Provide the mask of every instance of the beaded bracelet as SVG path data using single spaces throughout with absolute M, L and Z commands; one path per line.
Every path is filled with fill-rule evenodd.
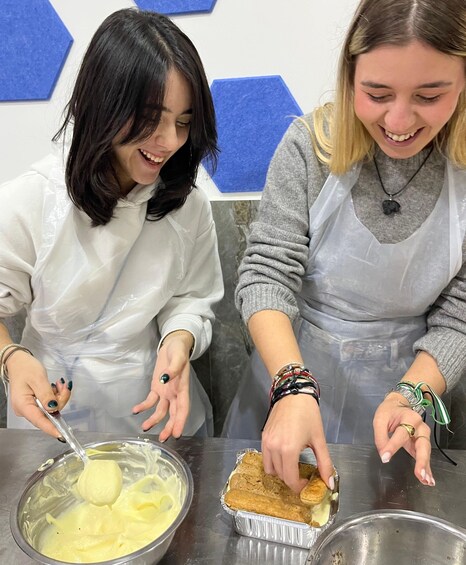
M 320 389 L 318 383 L 307 368 L 300 364 L 295 363 L 284 366 L 274 377 L 270 392 L 270 404 L 262 429 L 263 430 L 273 407 L 279 400 L 291 394 L 305 394 L 313 396 L 319 405 L 320 393 Z
M 315 393 L 317 401 L 320 397 L 320 390 L 319 386 L 317 382 L 314 378 L 303 378 L 295 376 L 283 382 L 280 386 L 274 387 L 273 385 L 270 392 L 270 398 L 272 403 L 276 401 L 274 399 L 279 397 L 281 393 L 287 391 L 291 391 L 295 394 L 298 394 L 300 390 L 305 389 L 312 389 Z
M 286 374 L 291 373 L 296 369 L 300 370 L 304 370 L 305 368 L 303 364 L 298 362 L 290 362 L 279 369 L 272 379 L 274 384 L 275 383 L 282 377 Z
M 296 395 L 302 393 L 312 395 L 316 400 L 319 405 L 319 393 L 317 388 L 312 383 L 308 382 L 302 382 L 298 383 L 291 383 L 289 386 L 281 387 L 274 392 L 271 398 L 271 406 L 287 395 L 292 394 Z
M 290 363 L 281 368 L 275 375 L 272 380 L 272 389 L 274 389 L 281 385 L 288 380 L 292 379 L 294 377 L 307 378 L 311 380 L 318 386 L 317 383 L 312 374 L 304 365 L 296 363 Z

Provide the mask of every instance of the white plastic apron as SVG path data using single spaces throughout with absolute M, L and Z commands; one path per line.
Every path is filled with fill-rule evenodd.
M 447 164 L 444 185 L 434 210 L 417 231 L 405 240 L 395 244 L 381 244 L 356 216 L 350 191 L 359 177 L 360 165 L 341 177 L 330 175 L 310 211 L 310 242 L 309 264 L 298 299 L 302 320 L 296 330 L 301 351 L 306 364 L 317 378 L 321 387 L 321 409 L 327 441 L 334 443 L 373 443 L 372 421 L 375 410 L 386 394 L 404 374 L 414 359 L 412 344 L 426 332 L 426 312 L 462 266 L 462 244 L 466 227 L 466 210 L 464 194 L 464 173 Z M 251 373 L 245 376 L 234 399 L 224 427 L 224 436 L 260 439 L 260 432 L 268 407 L 269 375 L 255 350 L 251 358 Z
M 52 172 L 48 191 L 44 198 L 43 237 L 31 283 L 34 299 L 29 309 L 22 341 L 46 367 L 50 383 L 63 377 L 74 382 L 71 400 L 62 412 L 74 429 L 128 434 L 140 433 L 142 423 L 153 411 L 132 415 L 131 408 L 146 398 L 150 388 L 159 337 L 155 317 L 173 289 L 166 288 L 164 273 L 175 271 L 181 281 L 183 274 L 184 240 L 180 228 L 168 217 L 156 222 L 145 222 L 146 206 L 152 187 L 137 187 L 129 196 L 120 222 L 118 206 L 111 222 L 103 227 L 90 228 L 89 218 L 72 205 L 67 195 L 59 166 Z M 202 427 L 211 435 L 213 431 L 212 407 L 206 393 L 191 368 L 190 391 L 190 413 L 183 435 L 195 435 Z M 32 427 L 25 419 L 16 417 L 9 405 L 8 427 Z M 161 245 L 173 247 L 172 253 L 157 254 L 157 250 Z M 160 432 L 163 422 L 151 429 L 151 433 Z M 111 231 L 112 237 L 103 238 L 102 233 Z

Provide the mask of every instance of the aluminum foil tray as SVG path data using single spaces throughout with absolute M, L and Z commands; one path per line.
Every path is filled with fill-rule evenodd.
M 339 479 L 337 471 L 335 477 L 335 488 L 330 505 L 330 513 L 328 522 L 320 527 L 313 527 L 307 524 L 250 512 L 233 510 L 224 502 L 224 496 L 229 487 L 229 479 L 220 493 L 221 504 L 226 513 L 230 514 L 233 518 L 235 530 L 241 535 L 307 549 L 311 548 L 321 533 L 332 525 L 338 512 L 339 506 Z M 311 450 L 306 450 L 299 461 L 306 463 L 311 463 L 315 465 L 315 459 Z M 245 453 L 249 451 L 258 451 L 251 449 L 238 451 L 236 464 L 230 476 L 235 472 Z

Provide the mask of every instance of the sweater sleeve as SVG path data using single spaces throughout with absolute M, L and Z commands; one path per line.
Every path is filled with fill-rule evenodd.
M 430 354 L 436 361 L 447 385 L 448 392 L 458 383 L 461 378 L 466 376 L 466 262 L 463 261 L 463 265 L 459 272 L 442 293 L 434 304 L 427 318 L 428 328 L 427 334 L 417 341 L 413 346 L 416 351 L 423 350 Z M 463 247 L 463 260 L 466 256 L 466 242 Z
M 257 220 L 252 224 L 247 248 L 239 270 L 239 280 L 235 295 L 236 305 L 246 325 L 253 314 L 262 310 L 278 310 L 289 316 L 292 321 L 298 316 L 298 309 L 295 296 L 301 289 L 302 279 L 307 266 L 309 251 L 309 208 L 312 200 L 319 192 L 324 181 L 321 168 L 313 151 L 309 132 L 302 120 L 295 120 L 290 126 L 276 150 L 270 165 L 259 208 Z

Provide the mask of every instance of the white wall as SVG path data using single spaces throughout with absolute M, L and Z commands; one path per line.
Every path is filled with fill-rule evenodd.
M 215 79 L 248 76 L 281 75 L 303 111 L 307 112 L 331 97 L 337 60 L 342 39 L 358 0 L 239 0 L 218 0 L 212 13 L 177 16 L 172 18 L 193 41 L 201 55 L 210 82 Z M 101 21 L 113 11 L 134 5 L 133 0 L 49 0 L 74 38 L 74 42 L 61 75 L 50 100 L 37 102 L 0 102 L 0 183 L 10 179 L 26 170 L 30 164 L 49 153 L 50 139 L 58 128 L 62 110 L 70 94 L 76 72 L 88 42 Z M 199 183 L 208 193 L 212 200 L 218 200 L 261 197 L 256 193 L 221 194 L 206 175 L 201 175 Z

